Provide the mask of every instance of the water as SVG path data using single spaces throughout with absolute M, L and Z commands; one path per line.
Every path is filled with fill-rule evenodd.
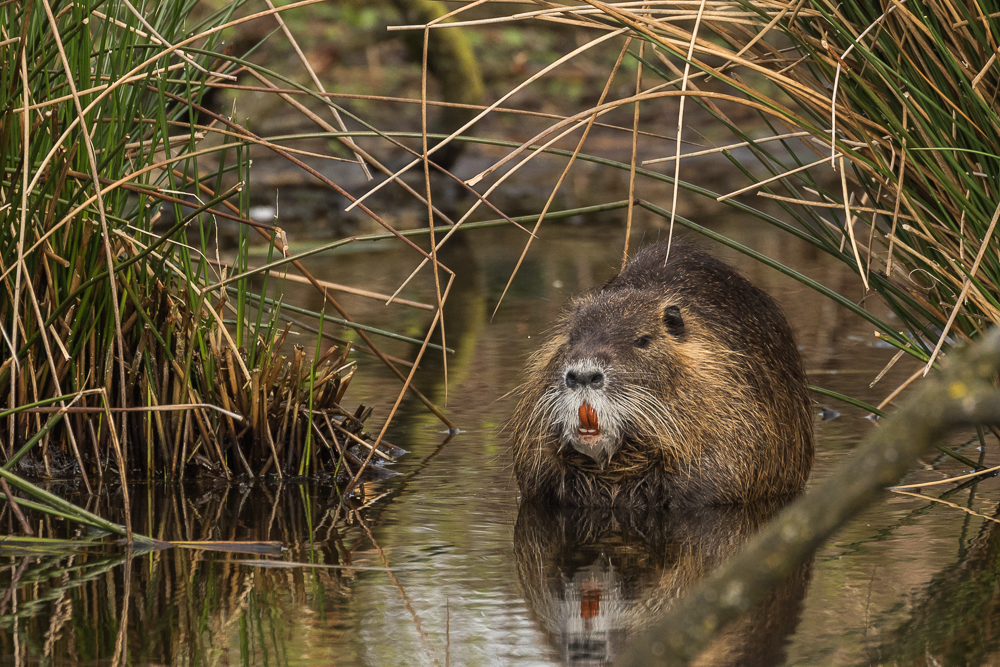
M 519 370 L 568 296 L 610 278 L 620 262 L 621 233 L 553 226 L 533 250 L 494 317 L 490 318 L 520 251 L 523 235 L 496 231 L 473 236 L 442 260 L 461 274 L 448 301 L 447 344 L 457 350 L 449 359 L 447 399 L 437 356 L 428 358 L 419 384 L 463 431 L 453 437 L 412 398 L 405 398 L 387 438 L 410 451 L 394 468 L 401 476 L 365 486 L 363 496 L 343 505 L 329 485 L 266 482 L 244 488 L 211 483 L 134 485 L 130 490 L 134 529 L 169 540 L 272 540 L 287 548 L 280 556 L 186 548 L 127 555 L 121 547 L 44 555 L 0 547 L 0 657 L 3 664 L 72 663 L 315 665 L 604 665 L 642 626 L 731 552 L 768 515 L 768 508 L 704 511 L 660 518 L 521 510 L 500 427 L 513 405 L 503 396 L 516 385 Z M 705 664 L 992 664 L 998 650 L 996 481 L 985 480 L 938 501 L 891 494 L 844 528 L 760 609 L 726 633 L 705 658 Z M 812 383 L 876 402 L 915 370 L 903 359 L 872 389 L 869 384 L 894 353 L 875 344 L 870 326 L 802 286 L 716 245 L 711 250 L 740 267 L 750 279 L 780 300 L 796 330 Z M 318 276 L 391 293 L 416 264 L 412 254 L 387 245 L 312 260 Z M 860 300 L 861 288 L 845 269 L 784 236 L 743 220 L 718 224 L 716 228 Z M 810 484 L 823 479 L 875 425 L 863 411 L 816 396 L 817 459 Z M 342 302 L 363 321 L 422 337 L 429 320 L 426 312 L 345 295 Z M 376 363 L 364 358 L 346 404 L 362 400 L 375 406 L 374 428 L 392 407 L 397 386 Z M 121 488 L 105 486 L 97 497 L 77 500 L 106 517 L 121 520 Z M 965 471 L 951 462 L 930 459 L 911 478 L 925 482 Z M 424 274 L 402 296 L 432 302 L 433 282 Z M 406 346 L 388 343 L 384 350 L 401 358 L 413 354 Z M 975 444 L 964 455 L 979 458 Z

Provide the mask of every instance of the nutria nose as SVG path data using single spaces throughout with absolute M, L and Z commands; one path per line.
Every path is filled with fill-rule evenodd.
M 576 372 L 571 370 L 566 373 L 565 381 L 568 388 L 573 389 L 577 387 L 599 389 L 603 387 L 604 377 L 602 371 L 584 371 Z

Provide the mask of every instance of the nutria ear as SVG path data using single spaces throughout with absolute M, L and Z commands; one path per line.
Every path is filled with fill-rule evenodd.
M 678 306 L 672 305 L 665 308 L 663 314 L 663 320 L 670 334 L 676 337 L 681 336 L 685 330 L 685 326 L 684 321 Z

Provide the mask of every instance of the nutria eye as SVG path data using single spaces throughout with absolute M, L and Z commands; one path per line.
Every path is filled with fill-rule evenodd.
M 652 341 L 652 337 L 648 336 L 641 336 L 634 341 L 634 347 L 641 349 L 644 349 L 648 347 Z
M 664 309 L 663 316 L 663 320 L 669 332 L 674 336 L 681 336 L 685 331 L 685 326 L 684 321 L 678 306 L 669 306 Z

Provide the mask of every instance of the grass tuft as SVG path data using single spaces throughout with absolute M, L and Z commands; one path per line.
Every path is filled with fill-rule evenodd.
M 250 266 L 250 236 L 262 237 L 272 258 L 288 254 L 283 230 L 249 219 L 250 146 L 269 144 L 233 119 L 208 110 L 208 98 L 216 85 L 232 82 L 246 66 L 222 50 L 221 32 L 257 16 L 272 16 L 289 7 L 248 14 L 240 0 L 210 12 L 193 0 L 178 3 L 76 2 L 38 1 L 0 4 L 0 118 L 0 225 L 9 232 L 0 238 L 0 382 L 7 406 L 0 427 L 3 468 L 49 477 L 82 474 L 86 485 L 113 469 L 122 477 L 182 479 L 199 473 L 222 477 L 358 475 L 373 446 L 363 426 L 371 410 L 340 407 L 355 371 L 347 345 L 322 346 L 318 337 L 314 355 L 285 343 L 290 330 L 271 266 Z M 237 225 L 238 245 L 231 261 L 219 262 L 219 223 Z M 393 459 L 393 449 L 381 444 L 375 459 Z M 339 325 L 355 326 L 346 313 L 340 311 Z

